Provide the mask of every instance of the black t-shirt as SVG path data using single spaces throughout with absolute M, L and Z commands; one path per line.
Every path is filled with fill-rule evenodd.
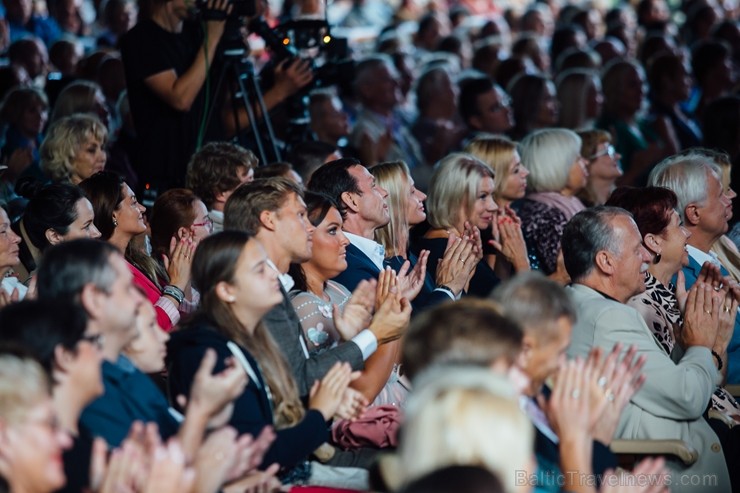
M 191 66 L 203 42 L 203 29 L 197 22 L 185 22 L 181 33 L 173 33 L 165 30 L 151 20 L 142 20 L 121 39 L 121 49 L 125 70 L 130 105 L 137 133 L 138 152 L 133 164 L 142 186 L 148 183 L 161 190 L 173 187 L 183 186 L 187 164 L 195 149 L 200 124 L 204 113 L 205 91 L 202 87 L 189 112 L 176 111 L 146 86 L 144 79 L 173 68 L 179 78 Z M 214 119 L 220 114 L 216 110 Z

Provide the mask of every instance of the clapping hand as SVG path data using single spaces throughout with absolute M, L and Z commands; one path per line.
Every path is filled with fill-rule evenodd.
M 336 328 L 343 340 L 350 340 L 362 330 L 368 327 L 371 321 L 376 299 L 377 282 L 374 279 L 361 281 L 355 289 L 342 311 L 337 305 L 333 305 L 333 320 Z
M 427 250 L 422 250 L 419 255 L 417 262 L 414 267 L 409 273 L 410 265 L 410 261 L 406 260 L 397 274 L 397 282 L 398 288 L 402 295 L 410 301 L 414 300 L 421 290 L 424 285 L 425 280 L 427 263 L 430 252 Z

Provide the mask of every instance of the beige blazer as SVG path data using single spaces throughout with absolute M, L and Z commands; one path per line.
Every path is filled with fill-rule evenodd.
M 704 347 L 690 347 L 676 364 L 656 341 L 640 314 L 633 308 L 605 297 L 591 288 L 575 283 L 567 290 L 576 307 L 577 318 L 568 352 L 569 357 L 586 356 L 592 347 L 598 346 L 608 353 L 620 341 L 625 349 L 634 344 L 637 348 L 637 354 L 647 356 L 643 371 L 647 378 L 643 386 L 626 406 L 616 432 L 616 437 L 623 439 L 681 439 L 692 445 L 699 453 L 699 460 L 689 468 L 674 460 L 668 463 L 672 473 L 670 479 L 672 492 L 731 492 L 730 481 L 719 439 L 702 416 L 716 386 L 722 381 L 709 349 Z

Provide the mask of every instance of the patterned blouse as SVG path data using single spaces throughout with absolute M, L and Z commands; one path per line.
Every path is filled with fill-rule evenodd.
M 341 312 L 352 294 L 343 286 L 333 281 L 326 281 L 325 292 L 330 300 L 325 300 L 311 292 L 294 290 L 289 293 L 292 304 L 298 315 L 308 345 L 306 357 L 321 353 L 337 345 L 343 339 L 334 325 L 333 316 L 333 305 L 337 305 Z M 384 387 L 371 405 L 381 405 L 390 404 L 399 406 L 404 402 L 409 392 L 408 385 L 404 378 L 400 376 L 396 365 Z
M 646 291 L 628 301 L 628 305 L 636 309 L 642 315 L 657 341 L 670 357 L 676 345 L 675 331 L 680 329 L 683 323 L 683 319 L 678 307 L 678 302 L 675 294 L 675 288 L 670 282 L 667 288 L 661 282 L 647 271 L 646 276 Z M 734 419 L 734 415 L 740 415 L 740 404 L 722 387 L 717 387 L 712 397 L 711 404 L 712 408 Z

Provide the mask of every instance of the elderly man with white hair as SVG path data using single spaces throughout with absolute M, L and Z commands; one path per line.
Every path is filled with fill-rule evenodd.
M 649 177 L 649 185 L 664 187 L 673 191 L 678 197 L 678 212 L 685 227 L 691 234 L 688 240 L 689 265 L 683 267 L 682 271 L 685 278 L 685 286 L 688 290 L 696 281 L 702 266 L 707 261 L 719 266 L 722 274 L 727 277 L 729 273 L 716 256 L 710 251 L 713 246 L 728 229 L 728 219 L 731 215 L 731 201 L 724 191 L 721 181 L 721 169 L 704 153 L 688 153 L 668 158 L 655 167 Z M 740 330 L 736 319 L 735 329 L 727 350 L 727 361 L 721 361 L 726 367 L 726 379 L 728 384 L 740 384 Z
M 708 324 L 708 318 L 718 317 L 726 291 L 717 292 L 702 283 L 690 292 L 687 303 L 687 316 L 682 330 L 685 352 L 675 363 L 656 341 L 639 312 L 625 304 L 629 299 L 645 290 L 644 275 L 652 256 L 644 246 L 637 226 L 629 213 L 619 208 L 600 206 L 577 213 L 563 231 L 562 244 L 565 266 L 573 282 L 568 291 L 576 308 L 577 318 L 568 352 L 570 357 L 586 357 L 592 348 L 600 347 L 607 353 L 620 343 L 626 351 L 629 346 L 635 346 L 639 356 L 645 359 L 643 387 L 633 396 L 623 412 L 615 437 L 626 439 L 678 439 L 687 442 L 699 452 L 698 460 L 690 466 L 668 459 L 667 463 L 671 471 L 671 491 L 731 491 L 730 476 L 720 440 L 702 415 L 715 388 L 722 380 L 718 361 L 711 355 L 717 341 L 732 329 L 731 324 Z M 611 391 L 605 376 L 598 379 L 609 399 Z M 737 470 L 740 457 L 730 455 L 733 469 Z M 573 390 L 572 398 L 578 399 L 582 390 Z

